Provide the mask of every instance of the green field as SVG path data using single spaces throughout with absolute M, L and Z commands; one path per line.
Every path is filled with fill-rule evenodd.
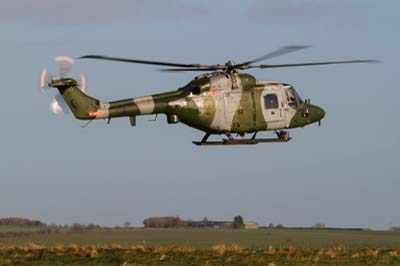
M 44 234 L 35 234 L 13 238 L 0 238 L 0 245 L 27 245 L 31 243 L 48 246 L 66 244 L 87 244 L 94 245 L 114 243 L 126 247 L 134 245 L 159 246 L 166 246 L 173 245 L 181 247 L 208 247 L 219 244 L 237 244 L 243 247 L 255 249 L 262 249 L 271 245 L 281 247 L 287 247 L 291 246 L 309 248 L 330 248 L 340 246 L 345 246 L 349 248 L 371 248 L 400 249 L 400 232 L 380 231 L 324 230 L 300 229 L 265 229 L 247 230 L 243 229 L 239 230 L 229 229 L 121 229 L 117 230 L 71 232 L 64 232 Z
M 400 232 L 378 231 L 291 229 L 258 229 L 254 230 L 216 229 L 113 229 L 111 230 L 85 231 L 79 232 L 65 231 L 42 234 L 35 233 L 16 237 L 0 237 L 0 265 L 122 265 L 126 266 L 151 265 L 251 265 L 352 265 L 400 265 Z

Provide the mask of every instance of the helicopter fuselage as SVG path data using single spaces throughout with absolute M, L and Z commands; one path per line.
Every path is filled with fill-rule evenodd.
M 58 88 L 74 114 L 77 118 L 87 120 L 105 118 L 123 117 L 128 116 L 134 122 L 136 116 L 165 113 L 169 124 L 181 122 L 192 127 L 212 134 L 235 133 L 242 135 L 253 132 L 301 127 L 319 121 L 324 117 L 325 113 L 321 108 L 302 101 L 292 85 L 271 81 L 257 81 L 252 75 L 242 73 L 215 72 L 198 76 L 187 85 L 175 91 L 141 97 L 110 102 L 101 102 L 89 97 L 85 99 L 79 89 L 69 91 L 68 86 L 61 88 L 56 83 L 49 85 Z

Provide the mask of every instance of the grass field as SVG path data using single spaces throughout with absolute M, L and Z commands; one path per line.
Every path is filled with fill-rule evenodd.
M 43 234 L 34 234 L 0 238 L 0 265 L 122 265 L 126 266 L 153 265 L 247 265 L 328 265 L 400 265 L 400 232 L 378 231 L 288 229 L 259 229 L 255 230 L 211 229 L 117 229 L 119 230 L 71 232 L 66 231 Z
M 279 247 L 288 247 L 290 246 L 308 248 L 330 248 L 340 246 L 344 246 L 348 248 L 370 248 L 393 249 L 400 249 L 400 232 L 380 231 L 325 230 L 297 229 L 260 229 L 254 230 L 208 229 L 120 229 L 119 230 L 99 231 L 68 232 L 64 232 L 45 234 L 34 234 L 13 238 L 0 238 L 0 245 L 27 245 L 33 243 L 48 246 L 74 244 L 96 245 L 113 243 L 125 247 L 135 245 L 158 246 L 198 247 L 205 248 L 219 244 L 227 244 L 225 245 L 237 244 L 245 248 L 262 249 L 271 245 Z

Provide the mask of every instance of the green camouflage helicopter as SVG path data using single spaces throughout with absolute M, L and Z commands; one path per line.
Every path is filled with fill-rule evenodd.
M 187 71 L 212 72 L 199 75 L 185 86 L 173 91 L 147 96 L 109 102 L 103 102 L 87 95 L 87 84 L 85 76 L 81 76 L 79 81 L 66 77 L 68 70 L 75 61 L 72 57 L 61 55 L 57 56 L 56 60 L 60 70 L 60 78 L 55 78 L 45 69 L 41 71 L 39 83 L 42 89 L 50 87 L 58 89 L 59 93 L 50 105 L 50 109 L 57 114 L 67 113 L 68 106 L 77 119 L 85 120 L 106 119 L 110 120 L 119 117 L 129 117 L 132 126 L 136 126 L 136 115 L 166 114 L 169 125 L 180 122 L 205 132 L 205 135 L 201 141 L 192 141 L 197 145 L 224 145 L 253 144 L 271 142 L 286 142 L 290 140 L 288 129 L 302 127 L 322 120 L 326 112 L 320 107 L 310 104 L 310 100 L 303 101 L 292 85 L 274 81 L 258 80 L 248 73 L 239 73 L 237 70 L 293 67 L 351 63 L 371 63 L 375 60 L 361 60 L 284 64 L 267 64 L 253 65 L 254 63 L 306 48 L 306 46 L 287 46 L 253 60 L 237 64 L 232 61 L 222 65 L 185 64 L 120 58 L 96 55 L 85 55 L 78 59 L 95 59 L 174 67 L 165 69 L 161 71 Z M 255 138 L 258 131 L 274 130 L 277 138 Z M 208 141 L 209 136 L 213 134 L 223 134 L 228 136 L 220 141 Z M 246 133 L 252 133 L 251 138 L 244 138 Z M 234 133 L 238 134 L 242 138 L 232 138 Z

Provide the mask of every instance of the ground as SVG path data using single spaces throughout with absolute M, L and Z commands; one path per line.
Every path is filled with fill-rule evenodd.
M 65 230 L 58 232 L 36 233 L 12 237 L 0 237 L 0 265 L 137 265 L 271 265 L 400 265 L 400 232 L 380 231 L 289 229 L 256 229 L 252 230 L 216 229 L 114 229 L 108 230 L 73 232 Z

